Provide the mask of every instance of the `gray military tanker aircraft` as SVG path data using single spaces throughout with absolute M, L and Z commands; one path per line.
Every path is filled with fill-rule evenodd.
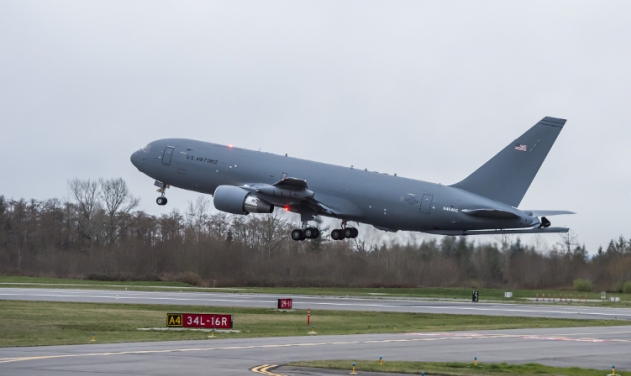
M 338 166 L 263 152 L 187 139 L 163 139 L 154 141 L 132 154 L 131 161 L 139 170 L 154 179 L 160 195 L 156 201 L 158 205 L 166 205 L 165 190 L 171 186 L 213 195 L 214 206 L 221 211 L 242 215 L 253 213 L 272 213 L 275 207 L 300 214 L 302 227 L 292 231 L 291 237 L 297 241 L 320 237 L 320 230 L 308 224 L 322 216 L 341 219 L 340 229 L 331 230 L 330 237 L 335 240 L 358 237 L 358 229 L 350 226 L 349 222 L 370 224 L 381 230 L 390 231 L 406 230 L 446 235 L 559 233 L 567 232 L 568 228 L 550 227 L 548 216 L 574 213 L 569 211 L 517 209 L 522 199 L 565 123 L 565 119 L 545 117 L 464 180 L 449 186 L 348 167 Z

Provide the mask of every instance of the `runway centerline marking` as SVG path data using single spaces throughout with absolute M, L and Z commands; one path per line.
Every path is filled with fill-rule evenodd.
M 631 342 L 631 340 L 587 338 L 573 338 L 565 336 L 558 336 L 550 335 L 546 336 L 538 335 L 526 335 L 494 334 L 461 333 L 407 333 L 404 335 L 410 335 L 456 339 L 481 339 L 506 338 L 532 340 L 557 341 L 580 342 L 598 343 L 617 342 Z

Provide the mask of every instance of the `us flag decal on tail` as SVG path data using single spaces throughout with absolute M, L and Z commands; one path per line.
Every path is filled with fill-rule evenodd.
M 515 150 L 526 152 L 527 150 L 527 145 L 523 144 L 516 144 L 515 146 Z

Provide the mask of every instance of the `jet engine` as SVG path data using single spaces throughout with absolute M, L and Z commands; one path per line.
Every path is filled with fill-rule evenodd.
M 249 192 L 241 188 L 233 186 L 221 185 L 223 186 L 218 186 L 214 193 L 214 197 L 213 202 L 216 209 L 233 214 L 247 215 L 249 213 L 272 213 L 274 209 L 273 205 L 260 199 Z

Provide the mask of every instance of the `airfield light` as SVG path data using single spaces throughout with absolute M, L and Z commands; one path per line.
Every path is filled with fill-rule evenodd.
M 285 206 L 284 209 L 287 211 L 289 211 L 289 206 Z
M 231 144 L 229 144 L 228 147 L 231 148 L 234 146 Z

